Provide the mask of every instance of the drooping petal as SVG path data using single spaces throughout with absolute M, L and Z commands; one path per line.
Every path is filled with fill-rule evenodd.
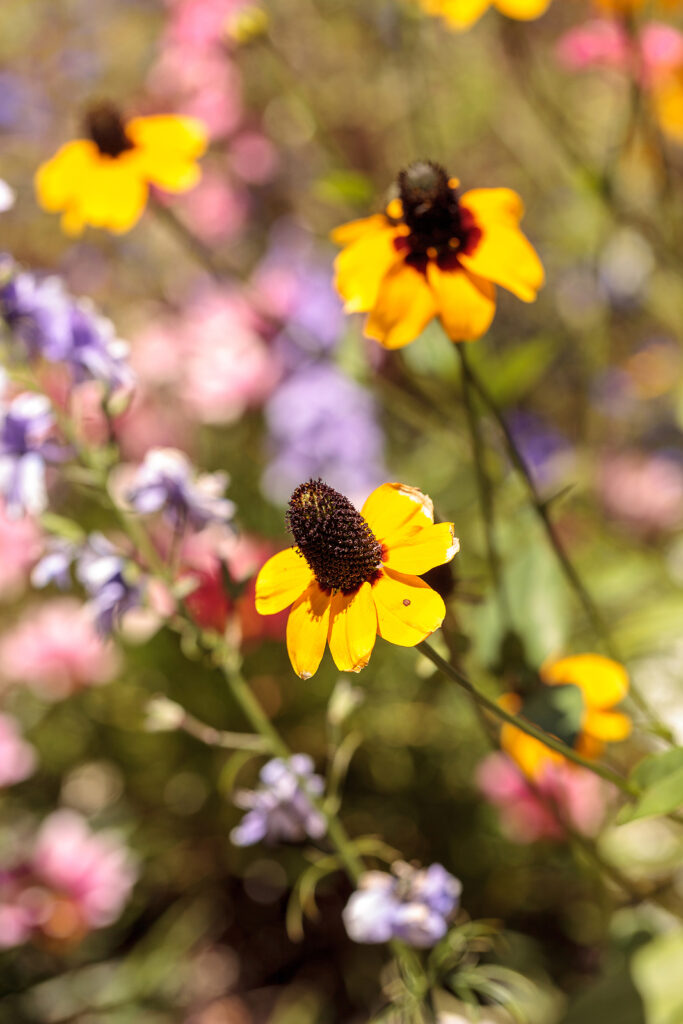
M 329 644 L 331 653 L 337 667 L 341 671 L 358 672 L 367 665 L 374 646 L 377 633 L 377 619 L 371 585 L 366 581 L 355 594 L 345 595 L 339 592 L 332 597 L 329 632 Z
M 459 550 L 459 542 L 454 533 L 454 525 L 450 523 L 441 523 L 432 526 L 405 531 L 387 547 L 383 563 L 386 567 L 399 572 L 420 576 L 435 567 L 449 562 Z
M 263 615 L 278 613 L 290 605 L 308 589 L 314 578 L 312 571 L 303 557 L 296 548 L 292 547 L 278 553 L 270 558 L 261 569 L 256 580 L 255 593 L 256 611 Z
M 462 264 L 472 273 L 506 288 L 523 301 L 528 302 L 534 301 L 545 280 L 544 268 L 536 252 L 518 226 L 523 210 L 521 199 L 510 189 L 480 189 L 464 193 L 460 205 L 471 212 L 482 234 L 473 251 L 460 257 Z
M 381 576 L 373 586 L 373 597 L 377 612 L 378 634 L 395 645 L 410 647 L 420 643 L 441 626 L 445 615 L 445 606 L 441 597 L 419 577 L 399 573 L 385 568 Z
M 434 295 L 427 282 L 425 275 L 401 260 L 393 265 L 382 278 L 376 302 L 364 325 L 364 335 L 379 342 L 389 350 L 406 346 L 418 336 L 438 311 Z
M 461 267 L 450 270 L 443 270 L 434 262 L 430 261 L 428 268 L 428 280 L 434 294 L 439 317 L 446 333 L 454 342 L 474 340 L 486 333 L 495 315 L 496 303 L 495 287 L 487 280 Z M 461 258 L 464 265 L 466 257 Z
M 630 718 L 623 713 L 595 710 L 589 710 L 585 713 L 581 730 L 591 737 L 604 742 L 616 742 L 626 739 L 632 731 L 632 724 Z
M 130 230 L 141 216 L 147 201 L 148 189 L 146 183 L 140 177 L 133 155 L 125 154 L 117 158 L 99 155 L 83 174 L 78 190 L 70 200 L 69 209 L 75 226 L 79 220 L 86 224 L 120 233 Z
M 621 701 L 627 694 L 629 685 L 628 674 L 623 666 L 609 658 L 596 654 L 580 654 L 544 664 L 541 668 L 541 676 L 544 682 L 550 685 L 568 683 L 578 686 L 581 690 L 588 708 L 602 710 L 613 706 Z
M 305 592 L 295 602 L 288 618 L 286 634 L 288 654 L 295 672 L 303 679 L 310 679 L 317 670 L 324 653 L 328 635 L 331 597 L 320 589 L 317 582 L 313 582 Z
M 522 20 L 532 20 L 541 16 L 548 8 L 551 0 L 493 0 L 495 5 L 501 13 L 511 18 Z
M 368 217 L 353 220 L 337 227 L 330 234 L 331 241 L 340 246 L 346 246 L 370 234 L 386 229 L 388 223 L 385 214 L 375 214 Z
M 335 260 L 335 286 L 345 304 L 344 308 L 347 313 L 366 312 L 372 309 L 376 302 L 384 276 L 401 257 L 394 245 L 397 232 L 382 215 L 367 219 L 368 226 L 366 231 L 359 235 L 338 254 Z
M 362 514 L 379 542 L 388 547 L 397 543 L 404 534 L 411 534 L 433 524 L 434 513 L 432 500 L 416 488 L 396 482 L 389 482 L 379 486 L 368 496 L 362 508 Z
M 548 763 L 563 763 L 565 758 L 535 738 L 529 735 L 515 726 L 505 723 L 502 728 L 500 740 L 501 746 L 517 764 L 528 778 L 537 779 L 541 777 Z

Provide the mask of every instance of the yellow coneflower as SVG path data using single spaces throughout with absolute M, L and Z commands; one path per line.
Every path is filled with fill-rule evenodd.
M 346 497 L 319 480 L 312 480 L 297 487 L 289 503 L 287 522 L 297 545 L 272 557 L 261 569 L 256 582 L 256 608 L 260 614 L 275 614 L 292 605 L 287 624 L 287 649 L 295 672 L 306 680 L 316 672 L 328 643 L 338 670 L 358 672 L 369 662 L 377 634 L 397 646 L 417 645 L 442 625 L 446 609 L 442 598 L 420 577 L 431 569 L 450 561 L 459 548 L 452 523 L 435 524 L 432 501 L 418 489 L 398 483 L 384 483 L 368 496 L 360 514 Z
M 519 228 L 524 206 L 516 192 L 505 188 L 475 189 L 459 195 L 457 179 L 449 178 L 444 168 L 431 162 L 416 162 L 398 175 L 398 197 L 390 201 L 384 213 L 348 223 L 333 231 L 333 239 L 344 248 L 335 261 L 336 287 L 348 312 L 368 312 L 363 332 L 389 349 L 399 348 L 413 341 L 436 315 L 453 342 L 473 340 L 485 334 L 495 314 L 497 285 L 503 286 L 525 302 L 533 302 L 544 281 L 544 269 L 535 251 Z
M 207 147 L 207 134 L 204 125 L 194 118 L 171 115 L 136 117 L 125 121 L 114 105 L 106 103 L 92 108 L 86 116 L 87 137 L 65 143 L 52 158 L 40 166 L 34 178 L 38 203 L 49 212 L 62 212 L 61 226 L 68 235 L 79 235 L 87 225 L 123 234 L 133 227 L 144 211 L 151 185 L 172 193 L 186 192 L 197 184 L 201 173 L 197 161 Z
M 507 711 L 526 717 L 563 741 L 585 757 L 594 759 L 600 756 L 607 742 L 615 742 L 627 738 L 631 731 L 631 719 L 613 708 L 627 695 L 629 684 L 627 672 L 621 664 L 598 654 L 580 654 L 545 663 L 540 670 L 541 681 L 549 686 L 572 686 L 577 688 L 580 704 L 577 729 L 571 734 L 560 735 L 561 729 L 554 726 L 549 708 L 543 709 L 537 702 L 533 705 L 517 694 L 505 694 L 499 702 Z M 539 778 L 548 761 L 563 762 L 563 756 L 511 724 L 504 724 L 501 734 L 501 745 L 531 779 Z
M 450 27 L 458 31 L 467 30 L 490 8 L 494 8 L 509 18 L 520 20 L 533 20 L 544 14 L 552 0 L 417 0 L 421 7 L 429 14 L 443 18 Z

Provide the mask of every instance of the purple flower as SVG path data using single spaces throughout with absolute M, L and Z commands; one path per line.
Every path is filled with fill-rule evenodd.
M 232 502 L 219 496 L 224 490 L 228 479 L 225 473 L 205 474 L 196 477 L 194 469 L 188 458 L 180 451 L 170 448 L 153 448 L 146 455 L 136 474 L 134 484 L 126 496 L 138 513 L 149 514 L 162 510 L 175 528 L 181 528 L 188 524 L 198 530 L 213 522 L 226 522 L 234 515 L 235 507 Z
M 130 579 L 126 561 L 103 535 L 93 532 L 79 554 L 75 574 L 84 587 L 90 599 L 89 606 L 94 616 L 95 625 L 100 635 L 108 635 L 120 621 L 122 617 L 127 611 L 140 605 L 142 600 L 142 589 L 141 584 Z
M 430 948 L 446 934 L 449 920 L 457 908 L 462 887 L 460 881 L 439 864 L 433 864 L 427 869 L 417 869 L 403 862 L 397 862 L 392 867 L 392 873 L 373 871 L 365 873 L 361 878 L 357 891 L 351 896 L 343 912 L 344 923 L 349 937 L 359 943 L 378 943 L 399 939 L 416 948 Z
M 62 283 L 57 277 L 51 276 L 41 278 L 29 272 L 15 272 L 0 288 L 0 313 L 15 336 L 23 342 L 30 358 L 44 357 L 52 361 L 58 361 L 64 358 L 69 347 L 70 321 L 69 300 Z M 3 258 L 2 271 L 12 274 L 14 266 L 10 258 Z
M 361 500 L 386 477 L 382 458 L 383 436 L 376 419 L 376 408 L 371 395 L 331 365 L 315 364 L 299 371 L 280 386 L 266 407 L 266 418 L 275 453 L 264 475 L 263 488 L 268 497 L 277 502 L 284 502 L 301 480 L 322 477 L 334 487 L 354 499 Z
M 313 772 L 313 762 L 308 755 L 298 754 L 292 756 L 288 761 L 278 758 L 271 760 L 264 765 L 259 776 L 261 784 L 256 791 L 240 791 L 235 796 L 235 803 L 248 811 L 241 822 L 231 833 L 231 839 L 237 846 L 248 846 L 264 840 L 268 843 L 289 842 L 299 842 L 306 838 L 319 839 L 325 834 L 326 826 L 324 818 L 313 806 L 306 791 L 318 796 L 324 791 L 324 779 Z
M 47 461 L 61 461 L 66 450 L 47 438 L 55 423 L 47 396 L 33 393 L 22 393 L 7 403 L 0 404 L 0 493 L 5 499 L 6 514 L 8 518 L 18 518 L 27 514 L 40 514 L 47 508 L 47 496 L 45 476 Z
M 132 385 L 133 375 L 127 363 L 128 346 L 117 337 L 112 323 L 99 315 L 87 301 L 75 299 L 67 293 L 61 280 L 53 276 L 42 277 L 29 272 L 18 271 L 12 260 L 6 256 L 0 267 L 3 276 L 8 278 L 0 287 L 0 314 L 16 337 L 22 341 L 30 359 L 42 358 L 67 364 L 76 383 L 91 379 L 102 381 L 111 389 Z
M 53 536 L 47 539 L 43 555 L 33 568 L 31 575 L 31 582 L 34 587 L 41 589 L 51 584 L 55 584 L 60 589 L 65 590 L 69 588 L 71 584 L 70 570 L 79 553 L 79 545 L 62 537 Z

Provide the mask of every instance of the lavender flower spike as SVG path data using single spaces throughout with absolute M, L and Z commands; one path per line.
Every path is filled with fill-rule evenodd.
M 7 403 L 0 403 L 0 494 L 5 498 L 7 518 L 19 518 L 27 514 L 41 514 L 47 507 L 46 475 L 46 461 L 61 461 L 65 450 L 47 438 L 55 423 L 47 396 L 33 393 L 22 393 Z
M 204 474 L 197 476 L 191 463 L 181 451 L 169 448 L 153 448 L 146 455 L 136 474 L 133 486 L 126 496 L 137 512 L 147 514 L 162 511 L 176 529 L 188 524 L 198 531 L 212 522 L 228 522 L 232 517 L 236 508 L 232 502 L 220 496 L 224 490 L 228 479 L 225 473 Z
M 460 881 L 439 864 L 433 864 L 427 869 L 418 869 L 402 862 L 396 862 L 392 867 L 392 873 L 373 871 L 365 873 L 361 878 L 357 891 L 351 896 L 343 912 L 343 918 L 347 933 L 352 940 L 362 943 L 378 943 L 399 939 L 416 948 L 428 948 L 434 946 L 447 932 L 449 919 L 457 908 L 462 887 Z
M 264 765 L 259 776 L 261 784 L 256 791 L 240 791 L 234 796 L 235 803 L 248 811 L 238 826 L 231 831 L 231 839 L 237 846 L 248 846 L 264 840 L 268 843 L 289 842 L 300 842 L 306 838 L 319 839 L 326 833 L 326 823 L 323 817 L 313 806 L 305 790 L 317 796 L 322 794 L 324 787 L 324 779 L 313 772 L 313 763 L 309 755 L 297 754 L 286 760 L 278 758 L 271 760 Z

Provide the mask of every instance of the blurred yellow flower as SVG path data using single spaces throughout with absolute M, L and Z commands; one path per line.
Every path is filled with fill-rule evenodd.
M 654 81 L 652 99 L 656 118 L 663 132 L 676 143 L 683 144 L 683 66 Z
M 436 315 L 453 342 L 478 339 L 488 330 L 496 310 L 496 285 L 501 285 L 526 302 L 533 302 L 544 281 L 544 270 L 536 252 L 518 227 L 524 209 L 519 195 L 506 188 L 474 189 L 459 195 L 457 179 L 449 179 L 444 169 L 431 162 L 416 162 L 400 173 L 398 180 L 399 197 L 392 200 L 384 213 L 341 225 L 331 236 L 344 248 L 335 261 L 335 285 L 344 302 L 346 312 L 368 312 L 363 333 L 391 350 L 412 342 Z
M 576 736 L 570 740 L 565 736 L 560 737 L 583 756 L 594 759 L 600 756 L 606 743 L 619 741 L 628 737 L 631 731 L 631 722 L 628 716 L 612 709 L 627 695 L 629 684 L 627 672 L 621 664 L 598 654 L 583 654 L 548 662 L 541 667 L 540 674 L 542 682 L 550 686 L 572 685 L 578 688 L 582 703 L 579 727 Z M 564 762 L 564 757 L 516 727 L 506 723 L 501 730 L 501 745 L 530 779 L 538 778 L 549 761 Z M 512 713 L 525 715 L 524 701 L 519 695 L 510 693 L 500 699 L 501 706 Z
M 508 17 L 519 20 L 532 20 L 544 14 L 552 0 L 418 0 L 422 8 L 429 14 L 443 18 L 450 27 L 458 31 L 466 30 L 472 26 L 491 6 Z
M 317 671 L 327 643 L 339 671 L 358 672 L 368 664 L 377 634 L 397 646 L 416 646 L 442 625 L 445 614 L 444 600 L 420 577 L 434 567 L 450 562 L 459 548 L 452 523 L 434 523 L 432 500 L 415 488 L 397 483 L 384 483 L 369 495 L 360 514 L 346 497 L 319 480 L 300 485 L 291 497 L 286 519 L 297 545 L 276 554 L 262 567 L 256 582 L 256 609 L 261 615 L 275 614 L 292 605 L 287 624 L 287 648 L 293 668 L 302 679 L 308 679 Z
M 202 122 L 189 117 L 166 115 L 136 117 L 124 122 L 118 110 L 111 104 L 101 104 L 91 110 L 86 117 L 87 138 L 71 141 L 62 146 L 54 156 L 38 168 L 34 179 L 38 203 L 49 212 L 62 212 L 61 225 L 66 234 L 78 236 L 87 224 L 121 234 L 130 230 L 140 218 L 146 206 L 150 184 L 170 193 L 185 192 L 196 185 L 201 175 L 197 161 L 207 149 L 207 134 Z

